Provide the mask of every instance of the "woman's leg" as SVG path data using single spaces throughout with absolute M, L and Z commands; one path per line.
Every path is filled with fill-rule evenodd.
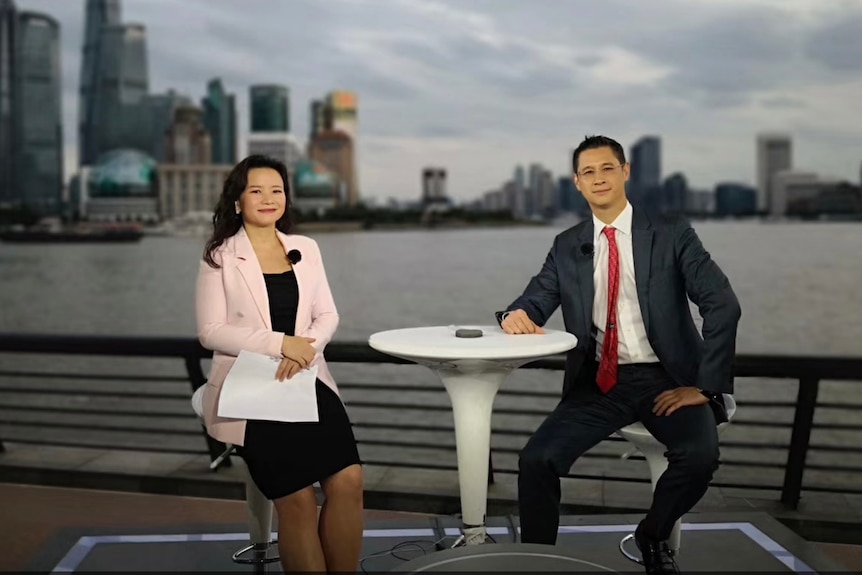
M 353 572 L 357 570 L 361 550 L 363 531 L 363 475 L 361 465 L 354 463 L 322 481 L 321 485 L 325 495 L 325 501 L 321 510 L 319 525 L 319 536 L 328 571 L 333 572 Z
M 316 496 L 313 487 L 309 486 L 301 490 L 273 501 L 278 517 L 278 547 L 283 570 L 287 572 L 326 572 L 326 564 L 317 529 L 318 517 Z

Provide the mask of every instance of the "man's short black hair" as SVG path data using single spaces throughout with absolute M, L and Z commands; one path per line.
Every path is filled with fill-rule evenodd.
M 573 153 L 572 160 L 573 172 L 577 173 L 579 156 L 584 150 L 595 149 L 605 147 L 610 147 L 621 165 L 626 163 L 624 150 L 618 142 L 608 137 L 599 135 L 592 136 L 586 136 L 584 140 L 580 143 Z

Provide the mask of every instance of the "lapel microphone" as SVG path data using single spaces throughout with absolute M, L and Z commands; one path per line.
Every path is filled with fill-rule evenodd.
M 593 243 L 585 243 L 580 246 L 580 250 L 583 255 L 590 257 L 594 255 L 594 247 Z
M 288 252 L 287 256 L 292 266 L 296 264 L 301 261 L 301 253 L 298 249 L 293 249 Z

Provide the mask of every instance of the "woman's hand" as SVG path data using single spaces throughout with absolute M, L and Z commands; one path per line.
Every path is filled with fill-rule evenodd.
M 311 345 L 312 342 L 317 341 L 313 338 L 292 336 L 284 336 L 282 344 L 282 355 L 287 359 L 291 359 L 299 365 L 301 370 L 308 368 L 314 359 L 316 351 Z
M 279 381 L 283 381 L 292 377 L 302 370 L 299 364 L 295 361 L 289 358 L 285 358 L 281 360 L 276 373 L 276 379 Z

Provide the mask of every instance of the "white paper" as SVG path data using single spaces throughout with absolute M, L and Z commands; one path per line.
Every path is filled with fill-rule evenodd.
M 252 419 L 288 422 L 319 422 L 316 389 L 316 382 L 318 370 L 316 365 L 299 372 L 289 379 L 278 381 L 275 376 L 280 360 L 269 356 L 245 351 L 241 351 L 223 382 L 219 398 L 218 415 L 225 418 Z

